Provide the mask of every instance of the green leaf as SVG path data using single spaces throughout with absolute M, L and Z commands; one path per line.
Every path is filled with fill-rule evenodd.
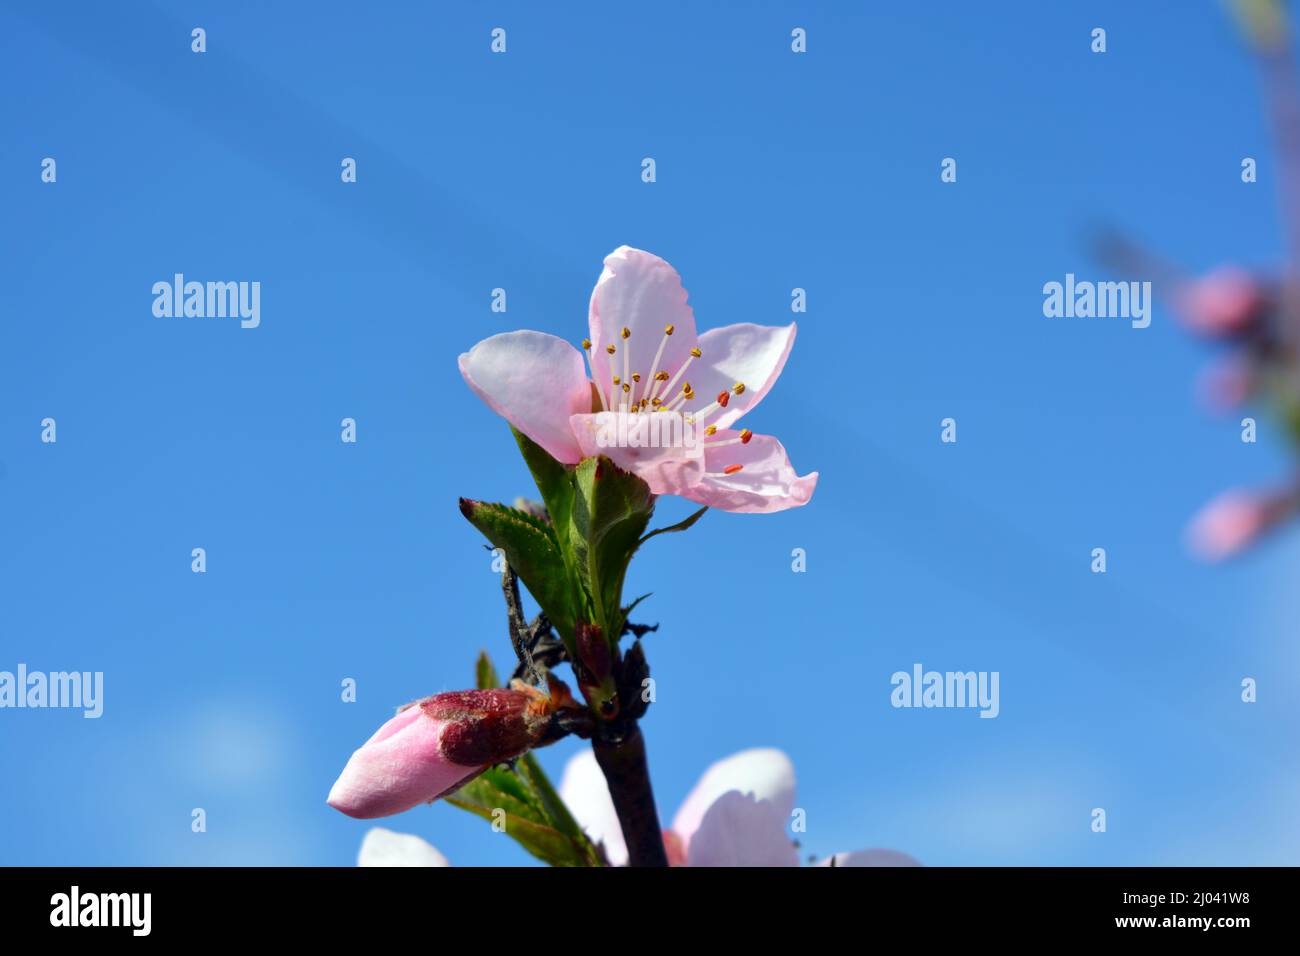
M 578 571 L 591 603 L 589 620 L 600 625 L 608 640 L 616 643 L 622 628 L 621 592 L 627 568 L 653 513 L 655 497 L 642 479 L 617 467 L 610 459 L 601 456 L 580 461 L 574 473 L 574 498 L 569 542 L 573 550 Z
M 497 673 L 489 655 L 486 651 L 481 651 L 476 663 L 476 687 L 481 690 L 497 688 L 501 686 Z
M 709 506 L 704 506 L 678 523 L 651 531 L 640 539 L 639 546 L 657 535 L 685 531 L 695 524 L 703 515 L 707 511 Z
M 653 592 L 649 592 L 636 598 L 629 604 L 622 608 L 622 615 L 625 621 L 632 610 L 645 600 L 651 596 Z
M 511 427 L 512 432 L 533 478 L 548 513 L 565 573 L 565 581 L 569 598 L 570 616 L 565 627 L 548 614 L 571 654 L 574 650 L 573 641 L 572 622 L 583 609 L 583 597 L 578 566 L 566 529 L 570 527 L 575 495 L 574 482 L 575 467 L 560 462 L 521 432 Z
M 553 866 L 591 866 L 588 855 L 583 847 L 549 821 L 544 808 L 539 805 L 521 778 L 514 771 L 494 766 L 446 798 L 447 802 L 493 822 L 504 821 L 505 833 L 518 842 L 532 855 Z M 504 811 L 504 819 L 498 811 Z
M 599 850 L 592 843 L 571 813 L 534 756 L 530 752 L 517 762 L 516 770 L 532 787 L 535 795 L 546 811 L 553 826 L 568 837 L 571 842 L 584 856 L 584 866 L 602 866 L 606 865 Z
M 566 466 L 550 456 L 547 452 L 522 433 L 512 427 L 511 429 L 540 494 L 555 527 L 561 527 L 567 522 L 573 501 L 572 466 Z
M 461 499 L 461 512 L 496 547 L 504 552 L 506 559 L 567 643 L 572 640 L 575 613 L 572 589 L 554 530 L 543 520 L 525 512 L 503 505 Z

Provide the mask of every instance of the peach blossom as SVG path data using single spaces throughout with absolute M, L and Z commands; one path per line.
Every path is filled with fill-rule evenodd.
M 601 453 L 645 480 L 655 494 L 676 494 L 701 504 L 737 512 L 772 512 L 806 504 L 816 485 L 818 474 L 798 475 L 777 438 L 730 427 L 760 403 L 778 379 L 795 340 L 797 326 L 771 327 L 742 322 L 697 335 L 693 313 L 677 272 L 664 259 L 624 245 L 608 256 L 590 300 L 588 336 L 583 342 L 592 374 L 588 375 L 582 352 L 557 336 L 526 330 L 492 335 L 458 358 L 465 382 L 495 411 L 556 459 L 569 465 Z M 605 444 L 598 438 L 615 415 L 645 424 L 655 415 L 673 419 L 673 425 L 699 434 L 703 454 L 676 444 Z

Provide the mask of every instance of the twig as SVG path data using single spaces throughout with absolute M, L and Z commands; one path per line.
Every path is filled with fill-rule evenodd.
M 503 557 L 502 587 L 507 609 L 508 625 L 511 642 L 519 663 L 515 673 L 530 684 L 537 685 L 541 684 L 542 676 L 538 670 L 532 653 L 533 631 L 529 626 L 523 613 L 517 575 Z
M 631 723 L 629 732 L 616 741 L 606 739 L 598 732 L 593 739 L 593 750 L 607 782 L 629 854 L 629 865 L 637 867 L 668 867 L 668 861 L 650 782 L 643 738 L 637 724 Z

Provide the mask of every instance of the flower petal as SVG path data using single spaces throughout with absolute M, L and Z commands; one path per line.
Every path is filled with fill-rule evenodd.
M 1275 491 L 1252 491 L 1234 490 L 1225 492 L 1203 507 L 1194 519 L 1189 531 L 1190 545 L 1196 554 L 1206 560 L 1217 561 L 1237 554 L 1256 542 L 1259 538 L 1295 512 L 1300 504 L 1300 492 L 1286 488 Z
M 788 818 L 774 802 L 731 790 L 718 797 L 710 806 L 688 844 L 686 853 L 688 866 L 798 866 L 797 851 L 784 829 Z
M 694 316 L 678 274 L 667 262 L 655 255 L 623 245 L 605 258 L 603 271 L 592 293 L 589 309 L 589 336 L 592 342 L 591 359 L 594 375 L 614 408 L 619 407 L 619 395 L 612 383 L 613 375 L 624 377 L 623 350 L 627 351 L 629 375 L 636 372 L 642 377 L 635 398 L 648 397 L 655 357 L 662 343 L 664 349 L 657 370 L 674 373 L 698 344 Z M 665 338 L 665 327 L 674 326 L 673 334 Z M 612 344 L 617 351 L 612 357 L 605 350 Z M 632 333 L 625 340 L 621 335 L 625 327 Z
M 496 412 L 558 460 L 565 463 L 575 463 L 582 457 L 569 425 L 570 415 L 590 411 L 592 398 L 581 352 L 557 336 L 528 330 L 494 335 L 480 342 L 458 358 L 460 370 L 469 387 Z
M 388 721 L 364 744 L 354 752 L 326 798 L 329 805 L 352 817 L 366 819 L 393 815 L 434 799 L 478 773 L 480 768 L 453 763 L 443 751 L 442 739 L 447 723 L 427 716 L 419 705 L 406 708 Z
M 693 486 L 678 493 L 690 500 L 723 510 L 742 513 L 763 513 L 780 511 L 806 504 L 811 498 L 818 479 L 817 471 L 805 476 L 797 475 L 783 446 L 775 437 L 753 434 L 749 442 L 718 447 L 716 443 L 741 436 L 739 431 L 719 430 L 705 449 L 705 472 Z M 740 464 L 742 469 L 732 474 L 725 474 L 725 468 Z
M 705 469 L 700 432 L 687 428 L 679 414 L 667 412 L 644 414 L 613 412 L 572 415 L 571 427 L 584 457 L 604 455 L 620 467 L 637 475 L 648 483 L 653 494 L 683 494 L 700 479 Z
M 672 828 L 689 847 L 691 839 L 714 802 L 726 792 L 735 791 L 772 804 L 782 821 L 780 828 L 782 832 L 794 805 L 795 774 L 792 762 L 782 751 L 771 748 L 755 748 L 742 751 L 715 763 L 707 769 L 683 803 L 675 816 Z
M 566 765 L 559 789 L 560 796 L 574 817 L 593 841 L 603 845 L 607 861 L 613 866 L 624 866 L 629 859 L 620 823 L 609 792 L 606 780 L 591 750 L 587 748 L 572 757 Z
M 833 860 L 836 867 L 906 867 L 923 866 L 914 858 L 899 851 L 887 849 L 869 849 L 860 851 L 839 853 L 816 864 L 818 866 L 830 866 Z
M 769 391 L 781 373 L 796 338 L 797 328 L 795 323 L 782 327 L 762 326 L 750 323 L 740 323 L 706 331 L 700 338 L 701 357 L 691 365 L 688 376 L 697 397 L 686 404 L 693 409 L 701 408 L 714 401 L 719 392 L 730 390 L 739 382 L 746 386 L 740 395 L 730 394 L 727 406 L 709 417 L 706 422 L 725 429 L 758 404 Z
M 380 827 L 374 827 L 366 833 L 359 852 L 357 865 L 361 867 L 450 867 L 450 863 L 436 848 L 418 836 L 396 832 Z
M 1224 266 L 1198 278 L 1183 283 L 1173 296 L 1176 313 L 1192 331 L 1213 338 L 1226 338 L 1236 336 L 1250 330 L 1269 309 L 1269 296 L 1263 285 L 1244 269 L 1234 266 Z

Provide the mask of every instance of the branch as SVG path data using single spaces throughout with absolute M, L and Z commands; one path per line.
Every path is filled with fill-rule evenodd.
M 506 604 L 510 639 L 519 663 L 515 675 L 533 685 L 540 685 L 542 678 L 533 656 L 533 629 L 529 627 L 524 616 L 518 584 L 518 577 L 502 554 L 503 569 L 502 576 L 502 588 Z
M 649 777 L 643 738 L 638 726 L 633 722 L 630 732 L 616 741 L 605 739 L 599 733 L 593 740 L 593 749 L 598 763 L 604 773 L 629 853 L 629 865 L 636 867 L 668 867 L 668 862 Z

